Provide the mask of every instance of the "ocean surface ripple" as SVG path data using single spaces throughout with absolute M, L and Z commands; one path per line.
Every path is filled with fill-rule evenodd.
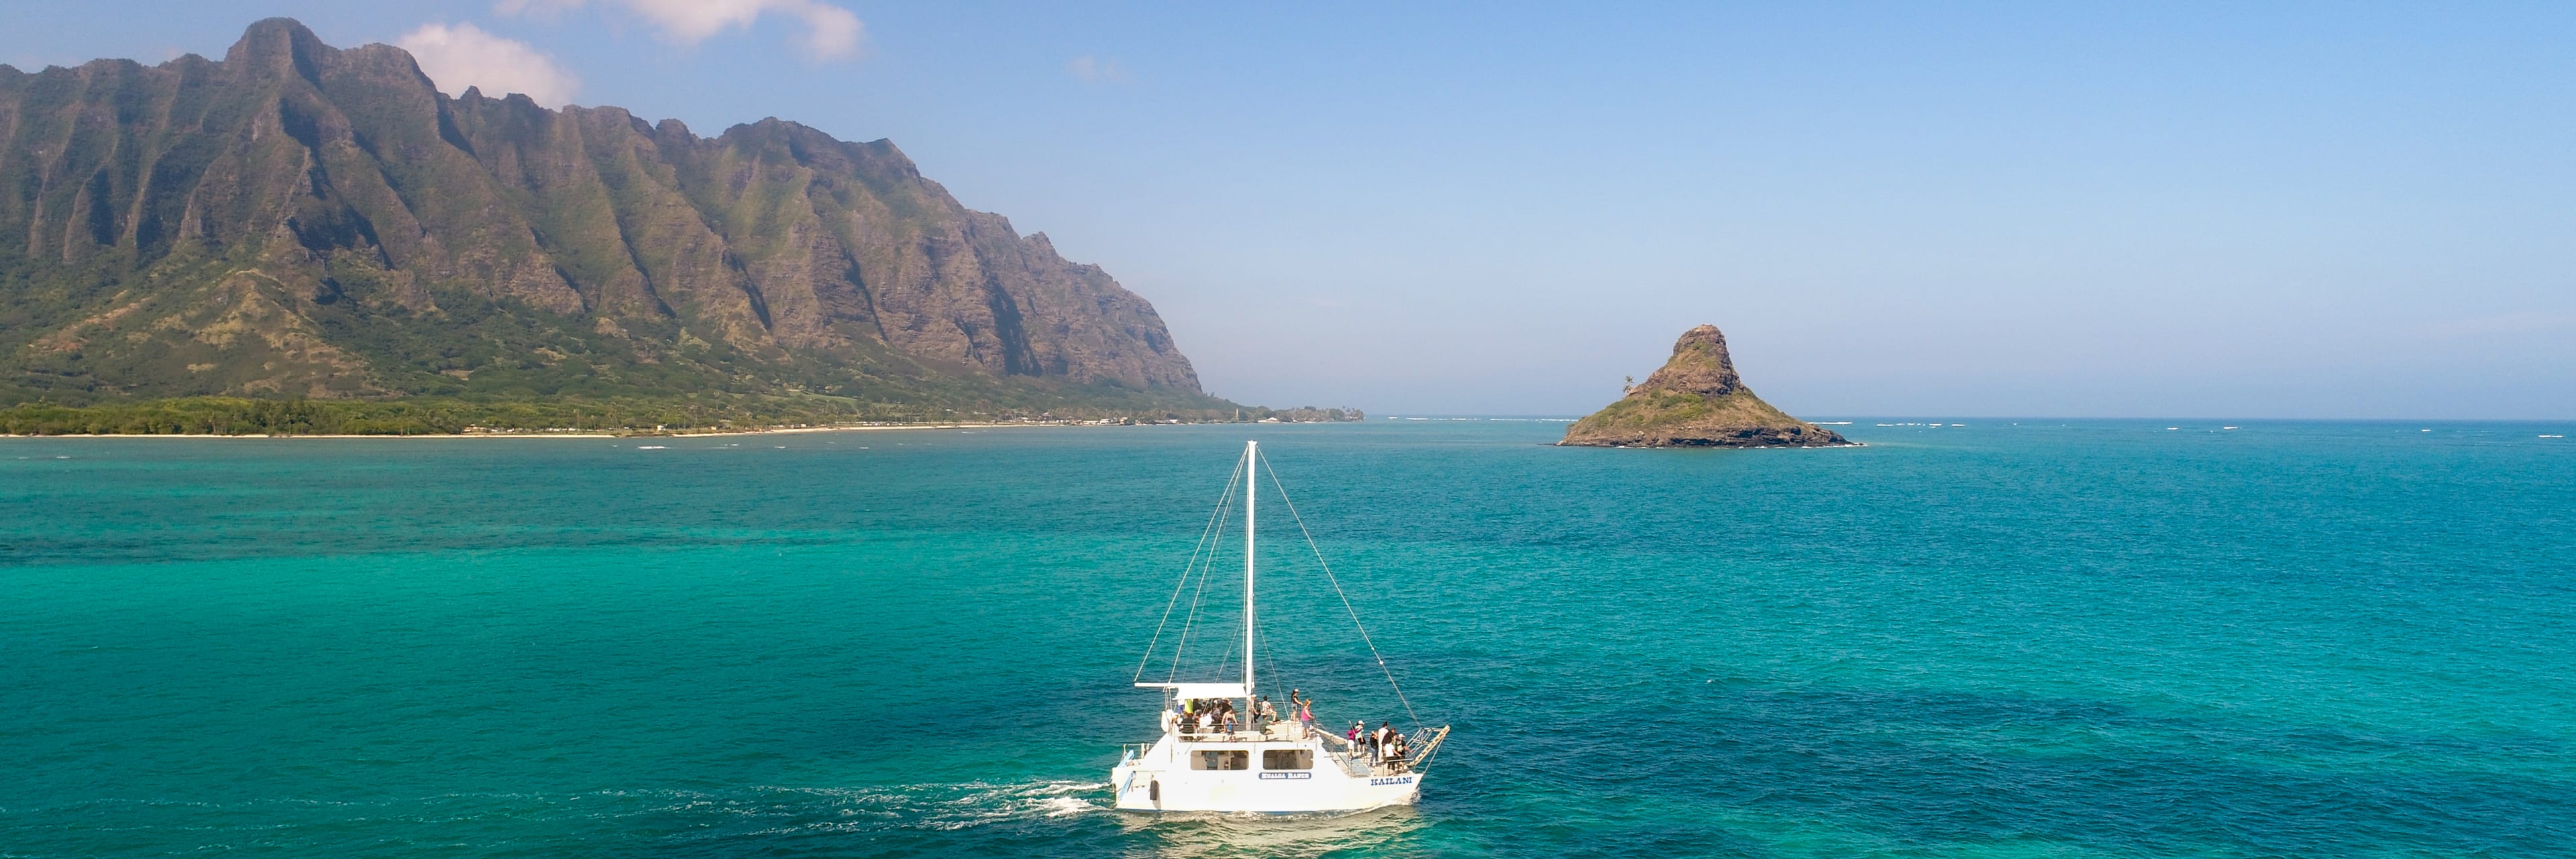
M 1785 451 L 1590 450 L 1543 447 L 1562 424 L 1524 421 L 1377 421 L 1365 425 L 851 432 L 663 440 L 0 439 L 0 734 L 0 856 L 1577 856 L 2562 857 L 2576 855 L 2576 457 L 2558 425 L 2244 422 L 2232 430 L 2164 421 L 1862 421 L 1840 428 L 1869 448 Z M 1418 807 L 1327 819 L 1144 818 L 1108 809 L 1107 767 L 1153 729 L 1152 697 L 1127 685 L 1243 437 L 1260 438 L 1423 721 L 1457 726 Z M 1264 684 L 1315 693 L 1325 722 L 1407 720 L 1283 512 L 1265 505 Z M 1179 665 L 1157 658 L 1152 677 L 1231 671 L 1234 604 L 1213 587 Z

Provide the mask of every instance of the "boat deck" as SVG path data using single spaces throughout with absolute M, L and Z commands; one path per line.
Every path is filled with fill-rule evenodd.
M 1211 743 L 1242 744 L 1276 743 L 1302 745 L 1310 739 L 1322 742 L 1328 758 L 1353 777 L 1386 776 L 1418 772 L 1427 764 L 1449 732 L 1448 726 L 1421 729 L 1406 738 L 1406 743 L 1415 753 L 1400 761 L 1371 760 L 1363 747 L 1340 735 L 1312 730 L 1292 739 L 1269 731 L 1212 731 L 1178 732 L 1173 737 L 1181 744 Z M 1123 745 L 1122 759 L 1134 759 L 1151 750 L 1153 743 Z

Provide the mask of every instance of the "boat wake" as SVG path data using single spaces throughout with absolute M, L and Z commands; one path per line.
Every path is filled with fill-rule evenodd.
M 556 793 L 468 792 L 352 800 L 275 798 L 234 801 L 103 799 L 0 809 L 0 832 L 32 820 L 80 820 L 91 831 L 113 831 L 178 852 L 223 852 L 250 846 L 315 856 L 337 853 L 348 827 L 361 822 L 384 833 L 384 844 L 426 847 L 470 843 L 534 855 L 589 854 L 599 843 L 634 843 L 701 852 L 712 845 L 784 844 L 915 843 L 929 845 L 973 831 L 998 830 L 997 838 L 1062 837 L 1078 827 L 1113 836 L 1120 829 L 1080 823 L 1095 817 L 1107 821 L 1106 784 L 1098 781 L 1037 780 L 1017 782 L 932 783 L 858 787 L 747 786 L 709 790 L 625 789 Z M 79 853 L 75 841 L 37 845 L 34 855 Z M 548 835 L 530 837 L 531 821 Z
M 1090 797 L 1103 793 L 1109 785 L 1095 781 L 1044 780 L 1028 782 L 994 782 L 934 783 L 862 788 L 756 788 L 783 801 L 803 797 L 817 804 L 833 807 L 844 830 L 903 828 L 957 830 L 1003 822 L 1064 818 L 1110 810 Z
M 1375 853 L 1386 851 L 1407 843 L 1423 829 L 1426 820 L 1412 806 L 1393 806 L 1361 812 L 1283 815 L 1205 813 L 1191 812 L 1125 816 L 1118 824 L 1131 835 L 1150 837 L 1155 843 L 1153 854 L 1159 857 L 1240 856 L 1296 857 Z

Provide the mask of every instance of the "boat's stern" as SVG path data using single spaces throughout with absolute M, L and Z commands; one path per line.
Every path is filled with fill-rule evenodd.
M 1168 734 L 1162 743 L 1123 745 L 1120 762 L 1112 768 L 1110 780 L 1117 809 L 1147 811 L 1160 810 L 1163 792 L 1160 776 L 1165 766 L 1150 762 L 1169 763 L 1170 756 L 1167 746 L 1171 739 Z

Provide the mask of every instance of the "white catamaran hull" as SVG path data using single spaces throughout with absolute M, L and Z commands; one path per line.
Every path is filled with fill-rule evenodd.
M 1134 811 L 1290 814 L 1347 813 L 1415 802 L 1424 775 L 1420 773 L 1387 771 L 1386 767 L 1348 767 L 1333 753 L 1314 742 L 1178 742 L 1168 734 L 1150 749 L 1123 762 L 1111 771 L 1117 809 Z M 1237 770 L 1192 769 L 1190 756 L 1203 752 L 1246 752 L 1252 768 Z M 1261 768 L 1265 751 L 1305 750 L 1313 768 L 1277 770 Z

